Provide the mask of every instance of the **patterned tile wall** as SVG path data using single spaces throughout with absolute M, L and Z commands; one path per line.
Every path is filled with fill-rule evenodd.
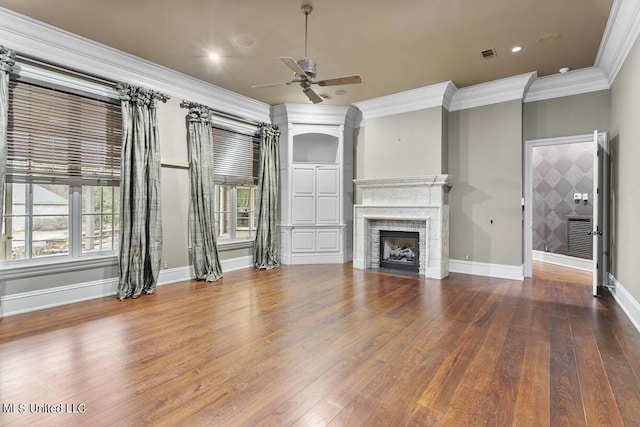
M 533 181 L 533 249 L 561 254 L 567 254 L 567 217 L 576 215 L 592 217 L 593 175 L 593 154 L 591 148 L 591 143 L 572 143 L 538 147 L 534 147 L 532 151 Z M 589 193 L 589 199 L 586 204 L 582 201 L 575 203 L 574 198 L 574 193 Z

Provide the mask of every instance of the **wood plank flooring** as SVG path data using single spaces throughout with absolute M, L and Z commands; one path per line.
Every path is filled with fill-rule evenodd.
M 279 426 L 479 426 L 640 425 L 640 335 L 610 297 L 592 298 L 588 280 L 537 271 L 536 277 L 522 282 L 455 274 L 442 281 L 352 270 L 351 264 L 284 267 L 269 271 L 245 270 L 227 273 L 219 283 L 187 282 L 159 287 L 156 294 L 122 302 L 112 297 L 0 319 L 0 426 L 142 426 L 146 425 Z

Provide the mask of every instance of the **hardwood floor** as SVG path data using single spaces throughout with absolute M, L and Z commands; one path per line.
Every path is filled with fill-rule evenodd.
M 533 277 L 548 280 L 552 280 L 592 286 L 592 272 L 581 270 L 538 261 L 533 261 Z
M 188 282 L 160 287 L 156 294 L 122 302 L 112 297 L 1 319 L 0 327 L 0 425 L 95 426 L 189 425 L 242 426 L 475 426 L 640 425 L 640 335 L 610 297 L 592 298 L 589 285 L 539 277 L 521 282 L 455 274 L 442 281 L 358 271 L 347 265 L 286 267 L 268 271 L 246 270 L 227 273 L 220 283 Z M 61 408 L 63 413 L 45 413 L 53 409 Z

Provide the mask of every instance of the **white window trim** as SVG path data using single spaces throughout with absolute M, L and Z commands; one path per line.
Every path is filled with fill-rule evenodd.
M 4 280 L 8 280 L 19 279 L 38 276 L 43 276 L 81 270 L 87 270 L 96 268 L 113 267 L 118 265 L 118 254 L 107 255 L 85 256 L 86 257 L 72 259 L 67 256 L 30 260 L 26 262 L 15 261 L 17 265 L 6 266 L 11 262 L 3 262 L 0 266 Z
M 222 250 L 228 250 L 241 249 L 253 247 L 254 242 L 255 238 L 245 239 L 239 240 L 241 239 L 230 241 L 232 240 L 220 241 L 218 243 L 218 248 Z

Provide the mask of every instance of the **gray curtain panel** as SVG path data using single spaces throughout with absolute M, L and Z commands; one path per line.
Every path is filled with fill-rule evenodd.
M 119 86 L 121 98 L 123 125 L 123 137 L 121 175 L 121 214 L 118 298 L 122 300 L 127 297 L 136 298 L 142 293 L 150 294 L 155 291 L 160 268 L 162 249 L 162 233 L 160 191 L 160 154 L 156 110 L 157 100 L 161 96 L 156 92 L 123 84 Z
M 0 45 L 0 230 L 3 221 L 4 195 L 4 188 L 6 180 L 7 154 L 7 137 L 8 115 L 9 91 L 9 75 L 13 69 L 14 63 L 15 53 Z
M 189 215 L 189 221 L 192 250 L 192 259 L 196 280 L 216 281 L 223 276 L 217 249 L 215 222 L 215 205 L 214 171 L 213 167 L 214 161 L 213 145 L 211 139 L 210 111 L 207 106 L 192 105 L 186 117 L 187 123 L 187 138 L 191 162 L 190 173 L 190 191 L 191 195 Z
M 280 133 L 271 126 L 263 125 L 260 130 L 261 136 L 259 178 L 259 212 L 253 259 L 255 267 L 261 269 L 271 269 L 279 266 L 279 243 L 277 225 L 279 206 L 280 180 L 279 169 L 279 141 Z

